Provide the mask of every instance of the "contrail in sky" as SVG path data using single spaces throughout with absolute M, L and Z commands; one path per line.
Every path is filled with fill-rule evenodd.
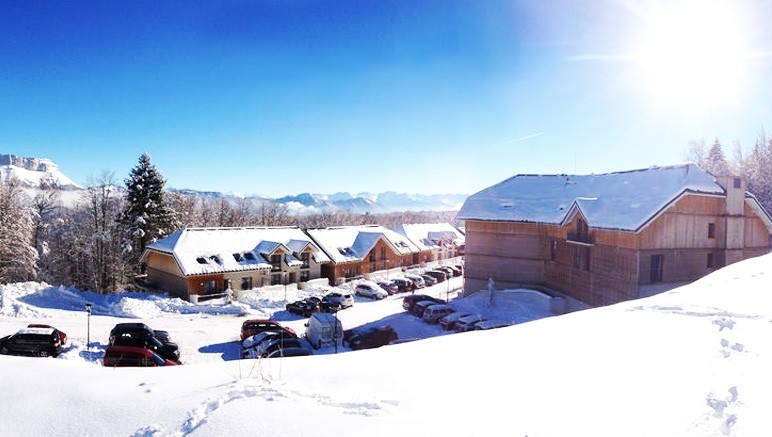
M 521 142 L 537 137 L 544 135 L 544 132 L 537 132 L 531 134 L 520 137 L 501 143 L 494 146 L 495 148 L 499 148 L 505 146 Z

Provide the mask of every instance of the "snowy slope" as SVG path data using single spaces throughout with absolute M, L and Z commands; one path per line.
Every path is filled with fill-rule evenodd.
M 14 155 L 0 154 L 0 181 L 5 181 L 14 178 L 18 179 L 23 187 L 30 188 L 37 188 L 41 186 L 41 182 L 55 183 L 60 187 L 64 189 L 76 189 L 80 187 L 60 171 L 59 167 L 52 161 L 48 159 L 19 157 Z
M 769 292 L 772 255 L 733 264 L 695 283 L 650 298 L 533 321 L 495 330 L 448 335 L 401 312 L 399 295 L 375 302 L 363 299 L 339 314 L 345 328 L 368 323 L 391 323 L 403 338 L 418 336 L 426 339 L 361 352 L 322 350 L 320 355 L 270 360 L 237 360 L 237 335 L 244 313 L 254 316 L 272 315 L 302 333 L 303 320 L 281 311 L 285 299 L 281 288 L 231 304 L 217 303 L 197 306 L 163 297 L 132 294 L 103 296 L 33 283 L 0 286 L 0 333 L 10 333 L 29 322 L 43 320 L 69 333 L 71 340 L 66 352 L 58 359 L 0 357 L 0 391 L 4 400 L 0 420 L 5 435 L 265 436 L 384 436 L 405 435 L 442 436 L 765 436 L 772 427 L 772 382 L 769 377 L 772 360 L 772 299 Z M 181 348 L 185 366 L 161 369 L 107 369 L 97 365 L 112 324 L 128 320 L 142 320 L 158 328 L 168 329 Z M 520 314 L 521 321 L 545 316 L 537 295 L 520 291 L 496 291 L 492 305 L 486 290 L 469 299 L 450 301 L 487 315 Z M 91 347 L 85 347 L 87 317 L 82 304 L 94 301 L 94 315 L 90 318 Z M 440 284 L 430 292 L 444 297 L 451 288 Z M 518 296 L 530 296 L 517 305 Z

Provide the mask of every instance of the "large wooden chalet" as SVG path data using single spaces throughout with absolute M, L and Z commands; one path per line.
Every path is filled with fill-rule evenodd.
M 273 227 L 269 228 L 247 227 L 243 228 L 186 228 L 149 245 L 143 255 L 149 285 L 187 299 L 196 296 L 219 294 L 229 288 L 236 291 L 257 288 L 268 285 L 295 284 L 320 278 L 321 266 L 331 261 L 326 255 L 299 227 Z
M 695 280 L 725 265 L 770 252 L 772 219 L 752 194 L 747 193 L 744 179 L 729 176 L 714 177 L 692 163 L 607 174 L 575 176 L 567 175 L 518 175 L 470 196 L 457 217 L 465 221 L 466 243 L 465 274 L 465 294 L 487 288 L 487 280 L 492 277 L 498 289 L 512 287 L 535 287 L 564 293 L 592 305 L 605 305 L 643 296 L 657 284 L 681 283 Z

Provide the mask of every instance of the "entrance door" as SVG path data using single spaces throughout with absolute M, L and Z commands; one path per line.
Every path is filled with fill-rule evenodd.
M 662 282 L 663 278 L 663 255 L 651 255 L 650 260 L 650 282 L 653 283 L 658 282 Z

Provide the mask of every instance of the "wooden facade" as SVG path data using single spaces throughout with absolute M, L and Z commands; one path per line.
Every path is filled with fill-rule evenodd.
M 397 252 L 389 242 L 384 237 L 378 240 L 364 258 L 348 262 L 332 262 L 322 267 L 322 277 L 327 277 L 331 284 L 339 284 L 349 280 L 364 277 L 374 273 L 402 267 L 406 268 L 411 265 L 418 264 L 419 257 L 419 253 L 403 254 Z
M 558 224 L 466 218 L 465 293 L 472 293 L 486 288 L 488 278 L 494 278 L 497 288 L 538 287 L 561 292 L 592 305 L 606 305 L 640 297 L 642 288 L 652 284 L 686 282 L 695 280 L 725 265 L 770 252 L 770 218 L 753 200 L 737 201 L 737 193 L 745 194 L 744 184 L 727 189 L 727 195 L 709 195 L 685 192 L 648 220 L 639 230 L 592 229 L 580 211 Z
M 221 294 L 227 290 L 244 291 L 271 285 L 296 284 L 320 278 L 322 267 L 329 260 L 320 249 L 313 245 L 308 237 L 298 229 L 288 228 L 190 228 L 179 231 L 170 237 L 150 245 L 143 256 L 147 274 L 147 283 L 153 288 L 165 291 L 181 298 L 191 300 L 194 295 L 198 297 Z M 192 260 L 198 260 L 198 264 L 208 263 L 211 267 L 201 272 L 195 269 L 184 270 L 184 263 L 198 265 Z M 286 245 L 282 243 L 262 240 L 266 236 L 282 237 L 290 242 Z M 237 245 L 217 240 L 219 235 L 238 241 Z M 199 243 L 204 237 L 209 239 L 211 246 Z M 229 258 L 227 263 L 223 262 L 223 258 Z M 248 262 L 243 257 L 252 258 Z M 288 245 L 295 247 L 295 252 Z

